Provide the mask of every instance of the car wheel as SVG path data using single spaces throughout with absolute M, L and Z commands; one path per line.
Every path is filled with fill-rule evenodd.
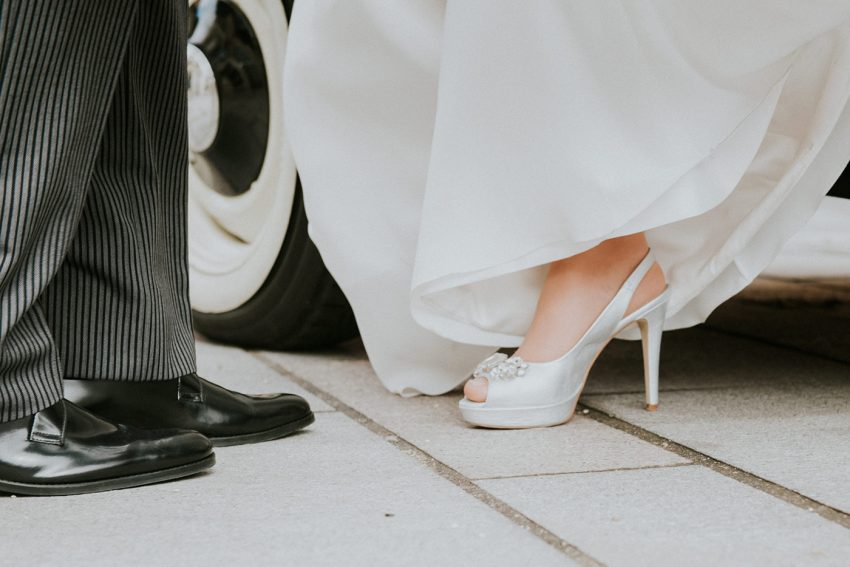
M 307 234 L 307 223 L 296 169 L 284 132 L 282 87 L 288 16 L 293 3 L 274 0 L 189 0 L 189 40 L 187 48 L 189 79 L 189 232 L 188 247 L 191 301 L 197 331 L 213 339 L 248 347 L 278 349 L 301 349 L 328 345 L 356 336 L 357 330 L 351 309 Z

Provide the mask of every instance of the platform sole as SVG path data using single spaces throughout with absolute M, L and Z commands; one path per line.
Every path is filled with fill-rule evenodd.
M 221 447 L 255 443 L 277 439 L 290 435 L 312 424 L 315 420 L 315 414 L 311 412 L 304 417 L 271 429 L 261 431 L 242 435 L 213 437 L 208 437 L 215 447 Z
M 469 423 L 476 426 L 494 429 L 518 429 L 556 426 L 567 422 L 574 414 L 578 399 L 569 400 L 551 405 L 535 407 L 499 408 L 475 407 L 479 404 L 465 400 L 460 402 L 460 408 L 463 418 Z M 485 406 L 486 402 L 479 405 Z
M 83 494 L 107 491 L 130 488 L 178 479 L 196 474 L 212 467 L 215 463 L 215 454 L 210 455 L 198 461 L 170 468 L 144 473 L 94 481 L 77 483 L 48 484 L 44 483 L 25 483 L 0 479 L 0 492 L 4 492 L 18 495 L 39 496 L 59 496 Z

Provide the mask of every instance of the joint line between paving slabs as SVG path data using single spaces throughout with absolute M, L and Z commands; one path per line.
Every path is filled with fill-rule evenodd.
M 807 511 L 815 513 L 827 520 L 850 530 L 850 515 L 844 512 L 771 481 L 757 476 L 724 462 L 702 453 L 604 412 L 579 403 L 579 407 L 588 411 L 584 415 L 604 424 L 674 453 L 704 467 Z
M 370 418 L 361 412 L 349 406 L 333 395 L 316 386 L 301 376 L 281 365 L 260 351 L 246 351 L 265 365 L 294 382 L 302 388 L 377 435 L 403 452 L 415 458 L 430 469 L 503 516 L 513 523 L 522 527 L 579 564 L 588 567 L 604 567 L 604 564 L 544 527 L 477 485 L 470 479 L 454 469 Z
M 499 476 L 479 477 L 475 477 L 473 481 L 496 480 L 506 480 L 524 478 L 579 475 L 603 473 L 627 471 L 634 471 L 652 469 L 662 469 L 683 467 L 696 466 L 696 463 L 689 462 L 683 463 L 676 463 L 660 465 L 652 465 L 629 467 L 621 467 L 615 468 L 568 471 L 564 472 L 550 472 Z

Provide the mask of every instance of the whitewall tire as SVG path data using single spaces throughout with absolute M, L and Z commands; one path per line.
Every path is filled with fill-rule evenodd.
M 252 347 L 275 348 L 303 348 L 327 345 L 356 335 L 356 325 L 346 300 L 325 268 L 306 232 L 306 222 L 297 173 L 284 131 L 283 72 L 291 1 L 283 3 L 279 0 L 189 0 L 189 42 L 187 49 L 189 80 L 189 245 L 190 293 L 197 330 L 211 338 Z

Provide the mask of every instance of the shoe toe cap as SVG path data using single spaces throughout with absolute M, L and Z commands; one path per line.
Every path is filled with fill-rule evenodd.
M 152 440 L 148 443 L 156 449 L 151 451 L 162 464 L 167 462 L 169 466 L 176 466 L 204 459 L 213 453 L 213 446 L 211 441 L 204 435 L 196 431 L 190 430 L 171 429 L 167 430 L 152 430 Z
M 258 397 L 258 413 L 263 416 L 274 420 L 283 423 L 300 419 L 312 413 L 308 402 L 303 397 L 293 394 L 272 394 Z

